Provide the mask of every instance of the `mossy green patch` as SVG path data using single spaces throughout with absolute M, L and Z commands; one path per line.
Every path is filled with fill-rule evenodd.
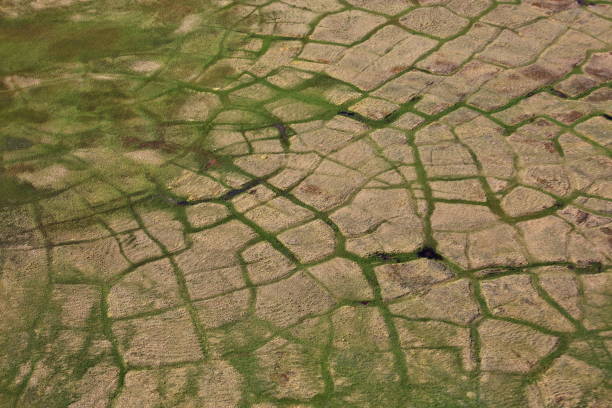
M 14 177 L 9 175 L 0 173 L 0 206 L 15 205 L 30 202 L 44 197 L 45 193 L 44 191 L 40 191 L 36 189 L 28 182 L 21 181 Z
M 5 151 L 10 151 L 17 150 L 26 149 L 32 146 L 34 144 L 29 139 L 21 137 L 3 136 L 1 138 L 0 151 L 4 150 Z
M 0 75 L 38 71 L 58 63 L 75 62 L 85 62 L 100 58 L 113 57 L 150 50 L 167 44 L 171 41 L 165 28 L 140 28 L 136 21 L 117 22 L 113 21 L 103 21 L 87 22 L 71 20 L 68 15 L 57 13 L 42 13 L 33 18 L 26 18 L 5 20 L 0 26 Z

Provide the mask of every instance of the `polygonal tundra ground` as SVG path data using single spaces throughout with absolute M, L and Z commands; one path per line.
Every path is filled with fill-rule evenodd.
M 603 408 L 611 406 L 612 328 L 612 1 L 591 0 L 0 0 L 0 408 L 134 408 L 138 407 L 271 408 L 456 408 Z

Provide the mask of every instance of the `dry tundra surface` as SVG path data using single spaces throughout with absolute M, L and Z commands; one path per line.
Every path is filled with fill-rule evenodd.
M 0 13 L 0 407 L 39 408 L 276 408 L 460 408 L 605 408 L 611 406 L 612 338 L 612 87 L 612 2 L 593 0 L 1 0 Z

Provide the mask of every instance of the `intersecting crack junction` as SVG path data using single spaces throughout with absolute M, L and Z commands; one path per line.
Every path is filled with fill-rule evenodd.
M 1 0 L 0 13 L 0 408 L 608 408 L 612 400 L 612 1 L 589 0 Z

